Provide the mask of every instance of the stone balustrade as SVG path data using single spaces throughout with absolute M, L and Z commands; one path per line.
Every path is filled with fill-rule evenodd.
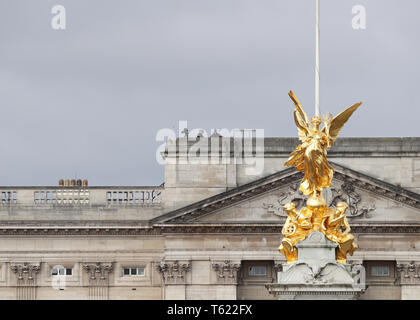
M 111 190 L 107 191 L 107 200 L 108 204 L 117 205 L 132 205 L 153 204 L 157 204 L 161 203 L 161 189 L 157 188 L 152 189 L 138 189 L 116 190 Z
M 83 187 L 77 187 L 50 186 L 46 187 L 0 187 L 0 193 L 1 205 L 5 207 L 12 206 L 34 206 L 38 207 L 69 206 L 145 206 L 161 205 L 162 200 L 162 194 L 164 187 L 158 186 L 144 187 L 140 186 L 116 187 L 99 187 L 95 186 Z

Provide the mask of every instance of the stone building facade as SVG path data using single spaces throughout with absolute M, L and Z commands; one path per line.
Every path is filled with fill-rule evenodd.
M 263 152 L 246 153 L 245 140 L 216 137 L 178 140 L 167 142 L 164 186 L 90 186 L 79 183 L 55 186 L 1 187 L 0 226 L 0 299 L 274 299 L 264 285 L 276 281 L 277 273 L 285 259 L 278 251 L 285 215 L 281 205 L 291 201 L 303 206 L 304 198 L 297 189 L 303 174 L 282 165 L 299 141 L 293 138 L 279 138 L 251 139 L 250 147 Z M 420 138 L 343 138 L 329 151 L 329 159 L 335 170 L 333 185 L 325 194 L 328 204 L 334 206 L 339 200 L 349 203 L 348 218 L 359 249 L 349 259 L 350 264 L 365 266 L 368 289 L 359 299 L 420 299 Z M 263 166 L 255 170 L 256 162 L 263 160 Z M 198 153 L 201 159 L 193 159 Z

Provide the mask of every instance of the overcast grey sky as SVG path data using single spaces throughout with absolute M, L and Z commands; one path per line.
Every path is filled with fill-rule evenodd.
M 297 136 L 292 114 L 293 106 L 287 94 L 288 90 L 293 90 L 311 117 L 314 109 L 314 46 L 315 0 L 121 0 L 117 1 L 81 0 L 0 0 L 0 80 L 1 136 L 0 185 L 56 185 L 59 178 L 88 178 L 91 185 L 158 185 L 164 180 L 164 168 L 155 161 L 155 152 L 160 143 L 155 141 L 156 132 L 163 127 L 177 129 L 178 120 L 187 120 L 190 128 L 253 128 L 264 129 L 266 136 Z M 420 4 L 419 0 L 321 0 L 321 111 L 334 114 L 360 100 L 364 103 L 341 132 L 343 137 L 382 137 L 419 136 L 420 105 L 418 101 L 420 77 L 419 58 Z M 67 30 L 51 29 L 51 8 L 58 3 L 66 8 Z M 367 11 L 367 30 L 352 30 L 352 6 L 363 4 Z

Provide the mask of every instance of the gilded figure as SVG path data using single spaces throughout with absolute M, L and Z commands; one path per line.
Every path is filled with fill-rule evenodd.
M 298 129 L 298 134 L 299 138 L 302 143 L 290 155 L 288 160 L 284 166 L 295 166 L 298 171 L 304 172 L 304 176 L 300 188 L 303 194 L 313 196 L 319 196 L 321 191 L 325 188 L 330 187 L 333 175 L 333 170 L 327 160 L 327 149 L 331 147 L 338 136 L 341 129 L 353 113 L 361 104 L 361 102 L 357 103 L 343 111 L 334 118 L 328 113 L 324 119 L 324 126 L 320 130 L 321 120 L 320 116 L 311 118 L 312 127 L 309 120 L 300 103 L 292 91 L 290 91 L 289 95 L 295 105 L 294 116 L 295 123 Z
M 288 215 L 288 217 L 283 227 L 282 232 L 284 237 L 279 248 L 279 251 L 284 254 L 289 262 L 295 262 L 297 259 L 297 248 L 295 248 L 295 244 L 300 241 L 306 238 L 306 237 L 312 230 L 312 211 L 307 208 L 303 208 L 299 211 L 297 211 L 294 202 L 285 205 L 284 208 Z
M 341 202 L 336 205 L 336 209 L 327 207 L 321 193 L 323 189 L 330 187 L 333 176 L 333 169 L 327 161 L 327 149 L 333 145 L 344 125 L 361 104 L 361 102 L 355 104 L 333 117 L 328 113 L 324 118 L 324 126 L 320 129 L 321 117 L 313 117 L 310 124 L 307 116 L 295 95 L 290 90 L 289 95 L 295 105 L 294 114 L 294 119 L 298 129 L 298 133 L 301 144 L 291 153 L 285 166 L 293 166 L 299 171 L 304 172 L 304 176 L 300 185 L 300 189 L 304 195 L 309 196 L 305 207 L 297 210 L 294 203 L 288 203 L 283 207 L 288 216 L 282 231 L 283 236 L 279 251 L 285 255 L 288 263 L 295 263 L 298 258 L 298 252 L 295 244 L 303 240 L 312 232 L 316 230 L 321 231 L 329 240 L 338 244 L 336 252 L 336 260 L 340 263 L 346 263 L 346 254 L 352 255 L 357 248 L 354 242 L 354 237 L 350 233 L 350 227 L 346 217 L 347 203 Z
M 346 263 L 346 256 L 348 252 L 351 256 L 358 246 L 354 242 L 354 236 L 349 233 L 351 229 L 346 217 L 346 211 L 349 205 L 345 202 L 339 202 L 336 206 L 336 210 L 328 208 L 327 212 L 330 213 L 324 216 L 322 224 L 322 230 L 328 239 L 338 244 L 336 256 L 338 262 L 342 263 Z

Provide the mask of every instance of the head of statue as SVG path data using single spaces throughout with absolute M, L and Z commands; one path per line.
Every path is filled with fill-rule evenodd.
M 338 202 L 336 206 L 336 209 L 341 213 L 345 212 L 347 210 L 348 206 L 349 205 L 345 202 Z
M 290 202 L 292 203 L 288 203 L 283 206 L 284 210 L 287 212 L 294 211 L 296 207 L 295 204 L 296 203 Z
M 314 127 L 314 128 L 318 130 L 320 125 L 322 121 L 320 117 L 316 116 L 315 116 L 311 118 L 311 122 Z

